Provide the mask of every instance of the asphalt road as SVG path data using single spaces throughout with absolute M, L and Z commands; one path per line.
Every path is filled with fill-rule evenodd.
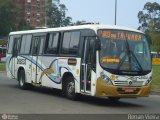
M 0 73 L 0 114 L 4 113 L 21 114 L 74 114 L 142 114 L 140 113 L 146 114 L 144 113 L 151 114 L 160 113 L 160 96 L 156 95 L 150 95 L 150 97 L 134 99 L 120 99 L 120 101 L 116 103 L 112 103 L 106 98 L 97 98 L 93 97 L 81 96 L 81 97 L 79 101 L 75 101 L 69 100 L 65 98 L 62 96 L 60 91 L 43 88 L 34 88 L 31 90 L 22 90 L 18 88 L 18 82 L 15 80 L 8 79 L 4 73 Z

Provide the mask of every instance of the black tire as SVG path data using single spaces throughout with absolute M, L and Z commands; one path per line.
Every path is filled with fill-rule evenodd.
M 108 97 L 109 101 L 114 102 L 120 101 L 118 100 L 121 98 L 118 97 Z
M 25 74 L 24 70 L 21 70 L 18 75 L 18 77 L 19 87 L 24 90 L 29 88 L 29 84 L 26 83 L 25 78 Z
M 75 82 L 73 77 L 69 77 L 66 79 L 64 91 L 65 95 L 68 99 L 75 100 L 76 100 L 75 86 Z

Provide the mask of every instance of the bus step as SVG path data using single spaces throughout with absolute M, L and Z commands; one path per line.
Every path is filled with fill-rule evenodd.
M 35 86 L 41 86 L 41 81 L 40 83 L 36 83 L 32 81 L 32 84 Z

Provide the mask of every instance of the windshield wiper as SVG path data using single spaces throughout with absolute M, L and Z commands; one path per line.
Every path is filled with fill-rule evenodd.
M 122 59 L 117 68 L 119 70 L 122 65 L 124 62 L 126 58 L 126 55 L 127 56 L 128 55 L 129 59 L 129 63 L 131 63 L 131 61 L 130 50 L 128 40 L 126 36 L 125 38 L 126 43 L 125 41 L 125 43 L 127 51 L 124 53 L 126 53 L 128 54 L 127 55 L 126 54 L 125 54 L 125 55 Z M 131 67 L 130 66 L 130 68 L 131 68 Z
M 126 56 L 126 52 L 125 54 L 122 58 L 119 64 L 118 65 L 117 69 L 119 70 L 122 65 L 123 64 L 125 60 L 127 55 Z
M 127 37 L 125 39 L 126 43 L 125 41 L 126 45 L 127 52 L 126 50 L 127 55 L 126 53 L 125 55 L 122 59 L 117 68 L 119 71 L 120 68 L 123 64 L 128 54 L 129 60 L 130 61 L 128 61 L 130 66 L 128 67 L 131 68 L 132 67 L 131 60 L 132 56 L 131 58 L 132 55 L 134 59 L 135 57 L 135 60 L 139 67 L 142 72 L 143 70 L 143 69 L 137 58 L 134 53 L 130 50 L 130 48 Z
M 135 58 L 136 62 L 140 68 L 141 71 L 143 71 L 143 69 L 137 58 L 134 53 L 130 50 L 130 52 L 134 58 Z

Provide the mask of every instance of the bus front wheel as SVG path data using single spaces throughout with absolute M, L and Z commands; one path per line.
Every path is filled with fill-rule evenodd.
M 70 99 L 75 100 L 76 99 L 75 86 L 74 78 L 73 77 L 69 77 L 66 79 L 65 88 L 65 96 Z

